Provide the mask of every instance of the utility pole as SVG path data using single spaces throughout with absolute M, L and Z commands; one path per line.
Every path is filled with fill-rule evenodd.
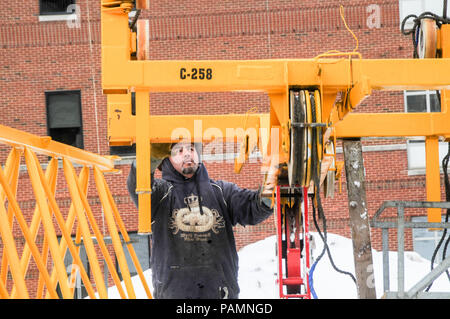
M 375 299 L 376 295 L 373 271 L 373 263 L 371 245 L 369 220 L 366 196 L 364 170 L 362 151 L 362 147 L 360 137 L 353 139 L 343 139 L 343 148 L 347 186 L 349 209 L 349 213 L 353 247 L 354 260 L 358 294 L 358 298 L 363 299 Z

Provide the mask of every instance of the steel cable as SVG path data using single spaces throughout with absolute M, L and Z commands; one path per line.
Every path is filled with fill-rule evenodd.
M 326 252 L 329 258 L 331 264 L 335 271 L 342 274 L 350 276 L 354 283 L 356 284 L 356 280 L 353 274 L 349 272 L 339 269 L 335 264 L 330 251 L 327 241 L 327 231 L 326 218 L 323 209 L 320 196 L 320 183 L 318 160 L 317 139 L 318 129 L 322 129 L 320 127 L 316 127 L 312 129 L 313 134 L 312 143 L 312 163 L 311 168 L 315 191 L 311 201 L 312 202 L 313 220 L 318 233 L 322 240 L 324 244 L 322 251 L 311 268 L 314 271 L 317 264 Z M 317 222 L 316 214 L 318 212 L 322 219 L 323 227 L 323 234 Z M 312 103 L 312 114 L 313 124 L 315 121 L 315 103 Z M 310 288 L 313 281 L 311 272 L 310 277 Z M 312 287 L 311 291 L 315 293 L 313 295 L 317 299 L 317 295 Z M 316 208 L 315 201 L 318 203 Z
M 444 174 L 444 181 L 445 187 L 446 201 L 449 202 L 450 200 L 450 184 L 448 174 L 448 164 L 450 157 L 450 141 L 448 144 L 448 151 L 447 155 L 443 159 L 442 163 Z M 436 257 L 441 246 L 444 241 L 447 234 L 447 228 L 445 228 L 442 235 L 440 240 L 434 250 L 431 261 L 431 270 L 433 270 Z M 442 260 L 446 259 L 446 253 L 450 240 L 450 236 L 449 236 L 444 246 L 442 254 Z M 447 209 L 446 213 L 445 222 L 449 222 L 448 221 L 450 213 L 450 209 Z M 425 291 L 428 292 L 434 283 L 432 282 L 426 289 Z M 450 282 L 450 275 L 448 270 L 445 271 Z

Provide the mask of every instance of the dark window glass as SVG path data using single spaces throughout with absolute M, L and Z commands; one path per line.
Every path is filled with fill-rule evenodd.
M 427 111 L 426 100 L 426 95 L 424 94 L 422 95 L 408 95 L 407 98 L 407 112 L 425 112 Z
M 42 15 L 63 14 L 69 14 L 73 12 L 67 9 L 69 5 L 74 4 L 75 4 L 75 0 L 40 0 L 40 14 Z
M 48 134 L 56 141 L 80 148 L 83 148 L 82 114 L 81 113 L 81 96 L 80 91 L 59 91 L 55 92 L 46 92 L 47 116 L 47 120 Z
M 134 144 L 130 146 L 111 146 L 110 149 L 110 155 L 132 156 L 134 156 L 136 155 L 136 144 Z
M 441 110 L 439 98 L 437 94 L 430 94 L 430 111 L 433 112 L 440 112 Z
M 135 252 L 143 271 L 147 271 L 150 267 L 150 241 L 148 235 L 142 235 L 134 233 L 129 235 L 131 241 Z M 123 242 L 123 248 L 129 270 L 131 276 L 137 275 L 137 271 L 132 260 L 131 256 L 128 251 L 127 245 Z M 119 277 L 120 277 L 122 281 L 122 274 L 119 265 L 116 259 L 116 264 Z

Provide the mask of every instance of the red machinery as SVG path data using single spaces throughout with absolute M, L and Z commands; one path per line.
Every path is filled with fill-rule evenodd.
M 277 238 L 278 272 L 277 280 L 279 287 L 279 292 L 280 298 L 302 298 L 311 299 L 311 294 L 309 283 L 310 255 L 310 243 L 308 219 L 307 187 L 296 188 L 277 186 L 275 200 L 276 198 Z

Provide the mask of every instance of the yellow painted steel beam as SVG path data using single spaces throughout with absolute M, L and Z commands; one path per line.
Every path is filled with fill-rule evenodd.
M 450 65 L 449 61 L 450 55 L 450 25 L 442 25 L 439 33 L 443 59 L 414 59 L 409 67 L 405 69 L 406 65 L 395 67 L 391 64 L 399 62 L 398 60 L 381 60 L 378 72 L 380 76 L 369 76 L 372 88 L 377 89 L 385 89 L 394 82 L 398 84 L 407 76 L 411 84 L 417 83 L 417 85 L 423 83 L 418 77 L 434 85 L 430 87 L 416 87 L 410 86 L 397 88 L 404 90 L 414 90 L 441 89 L 441 111 L 430 113 L 407 113 L 403 112 L 393 113 L 350 113 L 341 122 L 335 121 L 335 132 L 338 137 L 397 136 L 450 136 L 450 114 L 448 106 L 450 102 L 450 92 L 447 85 L 442 86 L 437 83 L 445 83 L 450 84 L 449 74 L 444 74 Z M 427 72 L 437 66 L 432 73 Z M 385 73 L 386 77 L 382 77 L 381 73 Z M 400 70 L 403 70 L 398 74 L 394 74 Z M 375 83 L 378 78 L 379 84 Z M 439 71 L 439 67 L 444 68 Z
M 18 298 L 23 299 L 29 299 L 29 293 L 25 282 L 25 278 L 24 274 L 21 269 L 20 265 L 20 261 L 17 252 L 17 250 L 11 228 L 10 228 L 6 210 L 2 202 L 0 205 L 0 233 L 3 244 L 3 255 L 7 255 L 10 268 L 11 274 L 17 289 L 18 295 L 17 293 Z
M 16 193 L 17 189 L 18 176 L 19 172 L 20 158 L 20 151 L 15 148 L 13 148 L 10 152 L 7 159 L 4 170 L 6 176 L 8 180 L 8 185 L 10 185 L 14 193 Z M 0 281 L 6 283 L 8 267 L 8 260 L 7 255 L 3 255 L 2 262 L 0 269 Z M 13 214 L 12 207 L 8 206 L 8 221 L 11 228 L 13 221 Z M 0 188 L 0 202 L 3 203 L 6 197 L 6 193 Z
M 450 89 L 436 86 L 428 89 L 441 89 L 441 112 L 424 113 L 350 113 L 341 121 L 335 120 L 335 134 L 339 137 L 358 137 L 411 136 L 425 136 L 426 162 L 426 195 L 427 201 L 440 201 L 440 178 L 439 159 L 438 138 L 443 136 L 445 140 L 450 140 Z M 420 62 L 410 69 L 409 73 L 413 81 L 417 81 L 416 76 L 427 78 L 428 81 L 433 81 L 434 77 L 425 70 L 418 67 L 422 61 L 436 65 L 447 63 L 450 56 L 450 25 L 442 25 L 439 33 L 443 59 L 430 59 L 414 60 Z M 441 222 L 441 210 L 430 208 L 428 211 L 428 221 L 433 222 Z M 435 71 L 436 77 L 445 76 L 439 71 Z M 389 75 L 392 75 L 388 68 L 383 67 L 381 71 L 389 71 Z M 389 83 L 386 78 L 383 83 Z M 408 87 L 402 89 L 414 89 Z
M 119 13 L 102 10 L 101 18 L 102 46 L 102 85 L 105 93 L 125 93 L 131 88 L 138 88 L 156 92 L 217 91 L 250 91 L 283 92 L 287 86 L 321 86 L 325 91 L 329 89 L 337 90 L 368 81 L 372 89 L 389 90 L 416 89 L 450 89 L 450 82 L 448 76 L 450 72 L 450 64 L 448 59 L 357 59 L 340 58 L 257 60 L 195 60 L 185 61 L 163 60 L 152 61 L 148 60 L 131 60 L 131 32 L 128 26 L 128 12 Z
M 322 84 L 325 91 L 332 90 L 337 91 L 346 88 L 350 85 L 360 83 L 370 84 L 370 88 L 376 90 L 401 90 L 450 89 L 448 74 L 450 70 L 450 59 L 444 59 L 370 59 L 354 60 L 350 63 L 347 59 L 300 59 L 298 60 L 209 60 L 188 61 L 160 60 L 132 61 L 124 62 L 123 66 L 115 64 L 114 74 L 109 77 L 104 76 L 103 86 L 105 93 L 109 93 L 108 88 L 120 88 L 126 91 L 116 91 L 126 93 L 127 89 L 134 87 L 144 89 L 150 92 L 214 92 L 237 91 L 283 92 L 287 86 L 318 87 Z M 211 80 L 196 80 L 180 78 L 184 69 L 189 70 L 191 78 L 194 70 L 212 70 L 213 76 Z M 137 76 L 133 81 L 125 81 L 120 75 L 124 72 L 130 73 L 134 68 L 127 68 L 136 64 L 145 75 L 141 79 Z M 352 70 L 353 82 L 349 81 L 348 76 L 349 69 Z M 104 64 L 104 69 L 112 68 L 112 65 Z M 317 73 L 318 68 L 321 68 L 320 77 Z
M 52 192 L 54 194 L 56 190 L 56 182 L 57 160 L 54 158 L 52 158 L 49 163 L 46 170 L 45 175 L 45 183 L 49 185 Z M 38 206 L 36 204 L 33 214 L 32 220 L 30 226 L 30 231 L 34 242 L 36 238 L 39 228 L 41 219 L 41 215 L 38 210 Z M 26 265 L 28 266 L 30 259 L 31 255 L 30 244 L 26 242 L 21 258 L 21 266 Z M 42 257 L 44 264 L 46 264 L 47 252 L 47 241 L 48 240 L 44 239 L 45 242 Z M 42 292 L 44 287 L 44 279 L 43 275 L 39 274 L 38 288 L 42 287 Z M 47 293 L 50 298 L 50 293 L 48 290 L 56 287 L 52 286 L 47 287 Z M 15 296 L 15 288 L 14 286 L 11 294 L 13 299 Z M 37 295 L 42 297 L 42 293 Z M 51 277 L 51 282 L 53 282 L 52 275 Z M 40 289 L 37 291 L 41 291 Z
M 72 146 L 54 141 L 49 136 L 42 137 L 29 133 L 2 125 L 0 125 L 0 143 L 4 143 L 21 148 L 26 147 L 38 153 L 58 158 L 64 157 L 78 164 L 85 166 L 90 166 L 95 165 L 105 171 L 114 171 L 114 161 L 115 157 L 105 156 L 98 155 Z
M 136 137 L 136 169 L 140 172 L 137 176 L 136 187 L 136 193 L 139 199 L 139 226 L 138 233 L 151 233 L 151 159 L 150 136 L 150 132 L 156 130 L 156 128 L 149 124 L 150 118 L 149 92 L 142 90 L 136 91 L 136 125 L 133 130 Z
M 441 90 L 441 111 L 428 113 L 404 113 L 400 112 L 390 113 L 350 113 L 340 122 L 334 114 L 335 132 L 336 136 L 341 138 L 354 137 L 378 137 L 401 136 L 449 136 L 450 132 L 450 113 L 448 105 L 450 104 L 450 90 Z
M 3 299 L 9 299 L 9 295 L 7 290 L 3 282 L 1 280 L 0 282 L 0 298 Z
M 427 201 L 434 201 L 438 202 L 441 201 L 440 178 L 440 172 L 439 149 L 439 138 L 436 136 L 427 136 L 425 140 L 426 173 L 426 191 Z M 441 223 L 441 208 L 428 208 L 428 222 Z
M 70 239 L 69 243 L 72 243 L 70 235 L 68 236 L 72 231 L 75 220 L 75 213 L 73 203 L 72 203 L 69 209 L 69 213 L 65 222 L 61 221 L 61 217 L 58 217 L 60 228 L 65 230 L 65 236 L 63 235 L 59 244 L 62 255 L 65 255 L 67 251 L 68 245 L 66 238 Z M 85 286 L 88 294 L 91 298 L 95 296 L 95 293 L 83 266 L 79 258 L 72 258 L 72 265 L 76 264 L 79 268 L 81 277 L 85 282 Z M 84 194 L 87 192 L 88 180 L 88 172 L 85 166 L 81 171 L 79 178 L 83 188 Z M 57 161 L 53 158 L 50 163 L 49 167 L 47 169 L 53 164 L 53 172 L 52 176 L 56 177 L 57 173 Z M 49 198 L 53 198 L 52 194 L 54 194 L 54 184 L 48 183 L 50 190 L 46 190 L 47 195 Z M 72 256 L 79 256 L 79 247 L 77 246 L 68 249 Z M 59 215 L 59 208 L 53 200 L 51 201 L 52 211 Z M 51 275 L 52 285 L 56 285 L 56 272 L 54 268 Z M 74 286 L 72 283 L 69 287 L 73 293 Z M 49 298 L 48 290 L 45 297 L 45 298 Z M 72 276 L 68 282 L 73 283 Z M 62 228 L 61 225 L 65 225 Z M 46 175 L 44 178 L 47 179 Z M 34 218 L 32 222 L 33 224 Z
M 83 266 L 77 250 L 71 239 L 70 232 L 71 229 L 66 228 L 66 223 L 58 206 L 54 197 L 54 190 L 50 189 L 49 185 L 45 184 L 45 177 L 39 165 L 38 168 L 38 175 L 42 182 L 43 189 L 48 199 L 49 205 L 57 222 L 57 223 L 62 234 L 62 239 L 59 248 L 62 256 L 64 256 L 67 248 L 71 254 L 75 263 L 79 265 L 80 276 L 85 284 L 85 287 L 90 297 L 94 297 L 94 291 L 92 286 L 90 283 L 89 278 Z M 56 287 L 56 281 L 57 271 L 55 271 L 56 276 L 52 277 L 52 285 Z M 87 167 L 82 168 L 85 172 L 80 177 L 84 177 L 87 173 L 86 174 Z M 72 296 L 73 290 L 69 286 L 71 294 Z M 55 171 L 54 175 L 56 176 L 56 170 L 57 166 L 55 166 Z
M 112 277 L 122 298 L 126 297 L 116 270 L 86 197 L 89 171 L 88 166 L 95 167 L 96 180 L 100 179 L 101 199 L 108 210 L 106 216 L 111 230 L 116 252 L 124 275 L 128 272 L 127 290 L 130 297 L 136 298 L 118 233 L 111 225 L 117 222 L 121 232 L 127 242 L 127 246 L 149 297 L 151 295 L 135 253 L 103 176 L 105 161 L 95 161 L 96 155 L 85 152 L 88 156 L 84 157 L 77 152 L 67 154 L 57 147 L 43 150 L 52 142 L 47 138 L 40 138 L 24 132 L 5 128 L 2 132 L 6 137 L 0 141 L 13 146 L 4 169 L 0 169 L 0 202 L 8 201 L 8 213 L 4 204 L 0 205 L 0 232 L 4 250 L 0 282 L 0 298 L 30 298 L 25 276 L 32 255 L 39 269 L 37 297 L 42 299 L 45 285 L 47 287 L 46 298 L 59 298 L 55 290 L 58 282 L 64 298 L 73 298 L 73 286 L 69 286 L 75 273 L 71 273 L 71 281 L 68 280 L 63 257 L 68 249 L 73 258 L 73 265 L 78 265 L 81 276 L 90 297 L 96 298 L 95 292 L 80 259 L 79 248 L 75 247 L 70 234 L 77 216 L 78 222 L 75 242 L 79 244 L 83 238 L 99 296 L 107 299 L 107 292 L 89 229 L 91 227 L 103 254 Z M 22 150 L 25 155 L 25 160 L 35 198 L 37 203 L 29 228 L 15 198 Z M 54 198 L 58 168 L 57 156 L 63 159 L 64 172 L 72 200 L 69 215 L 65 221 Z M 21 258 L 19 258 L 12 231 L 14 215 L 25 238 L 25 245 Z M 44 174 L 34 150 L 49 155 L 56 155 L 50 161 Z M 34 242 L 41 222 L 44 229 L 44 242 L 41 254 Z M 78 163 L 89 162 L 82 169 L 78 179 L 71 161 L 74 157 Z M 6 288 L 8 266 L 13 280 L 11 295 Z M 49 252 L 54 266 L 51 277 L 46 266 Z M 61 240 L 58 244 L 55 225 L 59 226 L 62 236 Z M 118 250 L 118 246 L 122 251 L 122 255 Z M 14 133 L 8 136 L 8 132 Z M 96 163 L 102 164 L 97 167 Z
M 46 265 L 47 264 L 49 251 L 49 246 L 47 238 L 44 235 L 44 239 L 42 247 L 42 255 L 43 261 Z M 38 284 L 37 288 L 37 292 L 36 295 L 39 299 L 43 297 L 44 287 L 45 284 L 44 281 L 43 277 L 40 273 L 39 275 Z
M 251 114 L 247 115 L 243 114 L 229 114 L 227 115 L 154 115 L 150 117 L 145 129 L 149 131 L 148 140 L 151 143 L 169 143 L 179 140 L 179 136 L 190 137 L 193 141 L 195 135 L 199 135 L 203 137 L 203 142 L 209 142 L 216 138 L 222 138 L 226 141 L 233 142 L 244 139 L 240 134 L 245 122 L 247 121 L 247 128 L 253 128 L 257 129 L 264 126 L 261 119 L 265 117 L 269 118 L 269 114 Z M 110 145 L 130 145 L 136 142 L 136 120 L 134 116 L 126 117 L 125 116 L 118 120 L 111 119 L 109 134 Z
M 286 88 L 291 86 L 312 87 L 321 87 L 323 98 L 323 118 L 327 119 L 332 109 L 333 100 L 325 97 L 350 88 L 350 101 L 353 109 L 374 90 L 450 89 L 450 62 L 449 58 L 439 59 L 388 59 L 332 58 L 261 60 L 244 60 L 148 61 L 130 60 L 130 31 L 128 27 L 126 12 L 108 11 L 103 10 L 102 15 L 102 53 L 103 87 L 106 93 L 127 92 L 132 89 L 162 92 L 209 91 L 265 91 L 274 96 L 278 95 L 285 96 Z M 409 135 L 418 130 L 429 132 L 431 127 L 436 135 L 436 130 L 447 131 L 446 127 L 433 125 L 436 118 L 423 118 L 419 115 L 414 129 L 410 123 L 410 119 L 402 119 L 402 115 L 392 115 L 392 120 L 403 125 L 386 126 L 398 130 L 384 134 Z M 339 128 L 339 136 L 357 136 L 365 122 L 363 118 L 357 114 L 350 114 L 355 116 L 353 121 L 349 119 L 348 131 L 340 133 L 343 129 Z M 273 116 L 286 112 L 286 107 L 275 106 Z M 366 134 L 383 134 L 376 126 L 365 126 L 365 130 L 378 129 L 378 133 L 370 132 Z M 284 134 L 285 116 L 278 121 Z M 111 140 L 112 145 L 127 139 L 119 137 Z M 384 121 L 384 115 L 377 114 L 372 117 L 381 119 L 377 123 Z M 220 121 L 230 115 L 218 115 L 215 120 Z M 282 147 L 286 148 L 286 139 L 282 138 Z M 447 118 L 441 117 L 441 123 L 446 122 Z M 441 36 L 445 38 L 445 32 L 440 32 Z M 155 119 L 159 123 L 164 123 L 159 119 Z
M 441 136 L 448 135 L 450 128 L 448 124 L 450 121 L 450 112 L 442 112 L 438 113 L 350 113 L 342 121 L 336 122 L 335 127 L 336 136 L 340 138 L 357 137 L 378 137 L 401 136 Z
M 119 229 L 126 244 L 136 270 L 138 274 L 148 298 L 152 299 L 152 295 L 149 288 L 145 278 L 143 274 L 143 271 L 133 247 L 131 240 L 126 230 L 125 225 L 120 216 L 120 214 L 115 204 L 111 193 L 107 185 L 105 178 L 101 172 L 94 168 L 94 176 L 96 180 L 96 185 L 98 189 L 99 193 L 106 194 L 106 196 L 101 198 L 105 205 L 110 207 L 112 211 L 113 217 L 116 222 Z
M 75 171 L 70 161 L 64 158 L 63 161 L 64 172 L 68 185 L 70 194 L 75 207 L 76 214 L 81 230 L 83 241 L 93 274 L 94 279 L 99 297 L 103 299 L 107 299 L 107 291 L 101 270 L 93 241 L 90 233 L 89 224 L 84 212 L 85 208 L 82 201 L 77 182 Z
M 49 247 L 57 273 L 57 277 L 60 285 L 61 292 L 64 298 L 72 298 L 68 285 L 68 279 L 64 263 L 64 257 L 60 252 L 55 228 L 52 222 L 51 212 L 41 180 L 38 172 L 39 162 L 34 153 L 26 147 L 24 151 L 25 155 L 25 158 L 33 190 L 42 220 L 44 228 L 44 234 L 48 241 Z
M 325 90 L 331 89 L 337 90 L 368 81 L 372 89 L 394 90 L 411 89 L 450 89 L 448 77 L 450 69 L 449 59 L 379 59 L 339 58 L 247 60 L 192 60 L 186 61 L 164 60 L 132 60 L 130 55 L 132 51 L 131 32 L 128 26 L 128 12 L 107 11 L 103 8 L 101 15 L 102 49 L 102 85 L 105 93 L 125 93 L 131 88 L 139 88 L 154 92 L 219 91 L 250 91 L 283 92 L 287 86 L 320 86 Z
M 233 142 L 244 137 L 238 135 L 239 129 L 252 128 L 268 127 L 268 123 L 264 123 L 264 119 L 269 117 L 269 113 L 246 113 L 242 114 L 200 115 L 191 114 L 183 115 L 152 115 L 143 120 L 142 124 L 148 131 L 148 138 L 151 143 L 169 143 L 178 140 L 178 135 L 190 136 L 193 140 L 195 136 L 201 136 L 204 142 L 208 142 L 215 138 L 221 137 L 214 133 L 220 132 L 221 136 L 228 141 Z M 131 108 L 131 94 L 116 94 L 107 96 L 108 102 L 108 133 L 110 145 L 130 145 L 136 142 L 138 116 L 132 115 Z
M 129 298 L 136 299 L 136 295 L 131 279 L 127 262 L 125 256 L 120 238 L 117 229 L 116 223 L 105 187 L 100 176 L 100 171 L 94 167 L 94 174 L 98 191 L 99 197 L 102 204 L 104 214 L 109 231 L 112 241 L 116 257 L 122 274 Z
M 117 287 L 120 296 L 125 300 L 126 296 L 120 282 L 120 279 L 117 273 L 116 268 L 111 258 L 102 234 L 98 226 L 91 208 L 88 202 L 86 195 L 87 181 L 85 182 L 81 178 L 78 180 L 74 179 L 78 193 L 88 220 L 92 230 L 94 234 L 103 256 L 112 278 Z M 84 167 L 82 171 L 83 175 L 80 174 L 80 177 L 88 176 L 89 174 L 87 167 Z
M 44 264 L 42 260 L 38 249 L 36 245 L 32 234 L 29 229 L 26 221 L 23 215 L 15 198 L 15 195 L 7 183 L 7 179 L 4 174 L 0 168 L 0 183 L 4 190 L 8 199 L 8 205 L 12 210 L 21 229 L 25 239 L 37 265 L 38 269 L 48 287 L 51 283 L 50 277 Z M 55 289 L 50 288 L 49 291 L 51 297 L 57 300 L 58 296 Z M 25 274 L 27 269 L 28 264 L 23 264 L 21 261 L 20 267 L 23 274 Z M 2 203 L 1 210 L 5 209 L 4 208 Z M 15 297 L 15 293 L 12 293 L 12 296 Z
M 102 86 L 105 94 L 126 94 L 133 90 L 141 92 L 198 92 L 251 91 L 268 92 L 271 102 L 269 126 L 279 130 L 279 163 L 286 163 L 289 159 L 289 143 L 288 88 L 295 87 L 319 89 L 322 97 L 322 121 L 335 127 L 335 136 L 342 137 L 386 136 L 425 136 L 430 137 L 443 136 L 450 140 L 450 115 L 446 90 L 450 89 L 450 25 L 443 25 L 439 33 L 439 43 L 444 58 L 436 59 L 364 59 L 356 52 L 348 54 L 324 54 L 312 59 L 244 60 L 210 60 L 168 61 L 132 60 L 130 54 L 136 47 L 130 42 L 133 38 L 128 26 L 128 7 L 113 6 L 109 1 L 103 1 L 101 16 L 102 40 Z M 175 127 L 188 127 L 187 132 L 196 133 L 192 126 L 195 121 L 187 115 L 176 117 L 152 117 L 146 112 L 138 125 L 131 116 L 117 122 L 109 115 L 110 145 L 125 145 L 137 142 L 137 160 L 147 164 L 138 164 L 138 189 L 146 194 L 141 194 L 145 211 L 149 210 L 149 163 L 149 143 L 168 142 Z M 389 113 L 363 114 L 351 112 L 374 90 L 442 90 L 442 109 L 440 113 L 422 114 Z M 230 114 L 211 116 L 212 122 L 203 123 L 203 129 L 217 127 L 219 122 L 223 127 L 236 127 L 226 122 Z M 430 190 L 436 191 L 439 180 L 433 169 L 427 167 L 427 186 L 431 183 L 428 199 L 432 198 Z M 341 93 L 348 94 L 349 106 L 337 103 L 336 98 Z M 144 128 L 144 122 L 152 129 L 136 134 L 139 138 L 129 133 L 135 127 Z M 434 146 L 428 146 L 434 156 Z M 140 219 L 144 216 L 140 208 Z M 429 145 L 434 145 L 430 138 Z

